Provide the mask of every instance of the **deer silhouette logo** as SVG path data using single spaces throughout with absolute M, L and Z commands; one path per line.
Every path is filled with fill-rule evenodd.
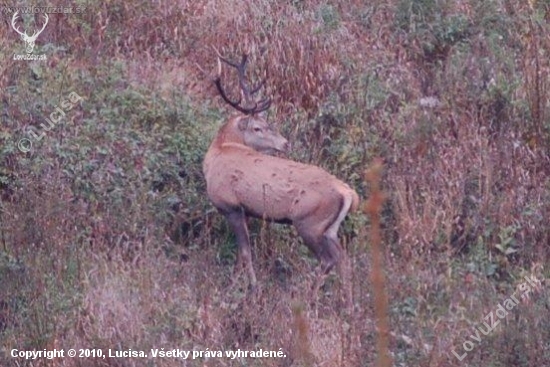
M 26 43 L 25 47 L 27 54 L 31 54 L 34 48 L 36 40 L 38 36 L 45 28 L 48 23 L 49 18 L 48 14 L 44 13 L 45 23 L 39 31 L 34 31 L 34 33 L 30 36 L 25 32 L 20 31 L 16 26 L 16 21 L 19 15 L 17 10 L 13 15 L 11 24 L 14 30 L 21 35 L 22 40 Z

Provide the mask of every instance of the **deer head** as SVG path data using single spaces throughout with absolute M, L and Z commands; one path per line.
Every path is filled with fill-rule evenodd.
M 230 105 L 237 110 L 244 114 L 230 120 L 223 129 L 226 142 L 230 141 L 240 143 L 266 154 L 274 154 L 278 152 L 284 152 L 288 151 L 289 147 L 288 141 L 276 131 L 272 125 L 268 123 L 261 113 L 270 107 L 271 101 L 268 97 L 258 101 L 254 100 L 253 96 L 265 83 L 265 78 L 252 89 L 248 84 L 245 77 L 245 69 L 248 58 L 247 54 L 243 54 L 240 64 L 232 62 L 218 54 L 218 74 L 214 82 L 222 98 Z M 237 69 L 238 75 L 238 80 L 241 96 L 237 101 L 232 101 L 225 92 L 221 84 L 221 61 Z

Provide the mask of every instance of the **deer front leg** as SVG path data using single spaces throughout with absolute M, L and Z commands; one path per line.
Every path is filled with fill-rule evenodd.
M 256 287 L 256 277 L 252 262 L 252 257 L 249 236 L 246 221 L 246 217 L 241 207 L 229 212 L 224 213 L 227 220 L 236 236 L 238 247 L 238 256 L 235 270 L 239 269 L 243 266 L 243 262 L 248 272 L 249 278 L 252 288 Z

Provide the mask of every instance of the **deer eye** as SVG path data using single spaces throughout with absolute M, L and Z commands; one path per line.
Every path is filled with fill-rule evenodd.
M 254 130 L 256 132 L 260 132 L 263 130 L 259 127 L 254 127 L 253 131 Z

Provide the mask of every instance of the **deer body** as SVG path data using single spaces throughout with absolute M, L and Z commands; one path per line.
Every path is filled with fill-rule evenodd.
M 285 222 L 297 220 L 310 214 L 322 204 L 336 204 L 334 212 L 338 213 L 340 207 L 339 198 L 348 195 L 354 196 L 355 192 L 350 187 L 319 167 L 264 154 L 246 145 L 243 141 L 224 139 L 218 137 L 210 147 L 204 161 L 204 173 L 207 178 L 209 198 L 218 209 L 241 207 L 247 215 L 259 218 L 266 218 L 276 222 Z
M 322 271 L 326 274 L 341 260 L 343 253 L 337 235 L 338 228 L 348 212 L 358 208 L 359 198 L 357 193 L 346 184 L 319 167 L 269 155 L 274 152 L 288 150 L 288 141 L 272 128 L 259 113 L 270 107 L 270 100 L 266 99 L 253 103 L 251 95 L 261 87 L 262 83 L 251 90 L 244 79 L 247 56 L 244 55 L 240 64 L 235 64 L 219 56 L 221 60 L 236 68 L 239 74 L 239 83 L 246 103 L 254 106 L 250 107 L 241 106 L 240 101 L 234 102 L 227 97 L 221 85 L 220 76 L 214 81 L 218 90 L 225 101 L 242 113 L 230 119 L 221 127 L 206 153 L 203 163 L 203 171 L 207 184 L 207 193 L 214 206 L 225 216 L 236 236 L 239 249 L 237 270 L 244 260 L 252 285 L 256 285 L 256 278 L 252 263 L 249 237 L 246 219 L 249 216 L 282 223 L 293 224 L 309 249 L 313 252 L 321 263 Z

